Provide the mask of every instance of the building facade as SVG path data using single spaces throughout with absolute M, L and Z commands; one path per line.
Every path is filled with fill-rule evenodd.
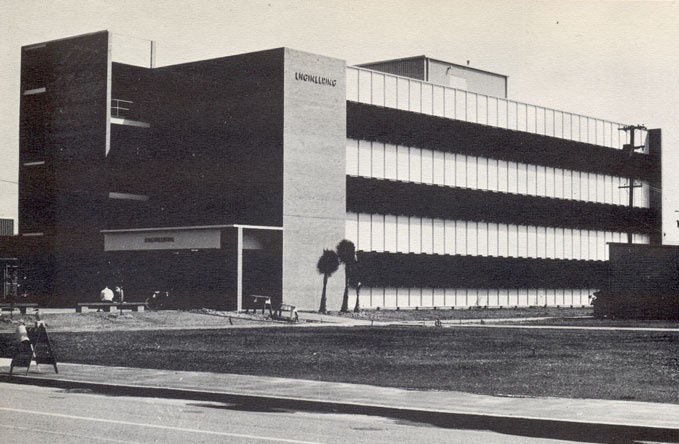
M 631 136 L 619 124 L 507 100 L 507 77 L 423 57 L 348 67 L 344 61 L 284 48 L 164 67 L 122 62 L 116 56 L 116 37 L 107 31 L 22 47 L 20 163 L 20 236 L 16 243 L 36 242 L 46 258 L 40 267 L 44 297 L 56 304 L 94 296 L 105 285 L 126 285 L 126 298 L 142 299 L 155 290 L 170 291 L 187 306 L 203 305 L 239 309 L 251 305 L 251 295 L 266 294 L 308 310 L 318 307 L 322 282 L 315 265 L 324 248 L 332 248 L 345 237 L 357 245 L 362 307 L 434 307 L 545 305 L 583 305 L 606 278 L 607 243 L 630 239 L 637 243 L 659 243 L 661 232 L 660 175 L 660 131 L 636 131 L 640 149 L 622 149 Z M 329 307 L 340 304 L 343 278 L 331 279 Z

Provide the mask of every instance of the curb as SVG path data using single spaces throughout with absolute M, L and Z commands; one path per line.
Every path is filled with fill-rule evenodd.
M 21 375 L 0 374 L 0 382 L 58 388 L 68 390 L 81 389 L 112 396 L 151 397 L 223 403 L 231 405 L 226 408 L 237 410 L 269 412 L 283 410 L 293 410 L 311 412 L 377 416 L 428 424 L 436 427 L 475 430 L 485 430 L 503 434 L 534 438 L 567 440 L 596 443 L 630 443 L 640 441 L 669 442 L 679 442 L 679 428 L 615 424 L 500 415 L 456 412 L 349 402 L 316 400 L 276 396 L 254 395 L 161 387 L 90 382 L 62 379 L 39 378 Z

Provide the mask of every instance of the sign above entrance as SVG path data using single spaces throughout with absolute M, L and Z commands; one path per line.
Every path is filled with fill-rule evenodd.
M 199 249 L 219 249 L 221 246 L 221 229 L 179 229 L 177 230 L 151 230 L 116 232 L 110 232 L 104 233 L 105 239 L 105 251 L 125 251 L 158 250 Z

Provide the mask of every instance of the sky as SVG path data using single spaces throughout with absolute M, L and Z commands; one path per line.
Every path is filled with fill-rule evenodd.
M 394 58 L 422 55 L 497 73 L 509 76 L 509 99 L 627 124 L 640 124 L 663 130 L 663 214 L 664 244 L 679 244 L 679 177 L 674 172 L 679 164 L 679 154 L 675 148 L 679 138 L 679 1 L 636 1 L 408 0 L 319 0 L 315 1 L 203 0 L 0 0 L 0 179 L 0 218 L 17 218 L 17 201 L 20 53 L 20 46 L 107 29 L 123 36 L 156 41 L 158 66 L 286 46 L 344 60 L 350 65 Z

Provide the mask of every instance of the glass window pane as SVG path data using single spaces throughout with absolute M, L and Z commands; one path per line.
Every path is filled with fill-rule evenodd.
M 397 179 L 400 181 L 409 181 L 410 179 L 409 168 L 410 164 L 409 157 L 409 151 L 408 147 L 404 146 L 397 146 Z
M 410 167 L 410 181 L 419 183 L 422 182 L 422 175 L 421 177 L 422 167 L 421 163 L 422 161 L 422 150 L 418 148 L 411 147 L 409 151 Z
M 384 251 L 384 216 L 375 214 L 372 217 L 371 245 L 371 251 L 375 251 L 380 252 Z
M 501 128 L 508 128 L 507 116 L 507 112 L 508 102 L 505 100 L 497 99 L 497 125 Z
M 497 127 L 498 125 L 499 116 L 498 103 L 498 99 L 491 97 L 487 97 L 487 124 L 491 126 Z
M 365 141 L 359 141 L 359 145 L 358 149 L 359 155 L 358 163 L 359 171 L 359 176 L 368 177 L 371 175 L 371 168 L 372 170 L 371 159 L 372 154 L 371 151 L 371 142 Z
M 445 116 L 444 97 L 445 93 L 443 87 L 437 86 L 433 86 L 433 102 L 432 106 L 434 115 L 442 117 Z
M 488 159 L 484 158 L 477 158 L 477 188 L 481 190 L 488 190 Z
M 537 110 L 535 106 L 530 105 L 526 107 L 526 127 L 528 132 L 533 133 L 538 133 L 536 120 L 537 116 Z
M 451 220 L 444 220 L 445 244 L 445 254 L 452 255 L 456 254 L 456 222 Z
M 564 252 L 564 228 L 555 228 L 555 258 L 563 259 L 565 255 Z
M 433 158 L 434 154 L 432 150 L 422 149 L 421 152 L 421 168 L 422 174 L 421 181 L 422 183 L 431 184 L 433 183 L 433 167 Z
M 384 215 L 384 251 L 393 252 L 397 252 L 397 235 L 396 220 L 396 216 L 390 215 Z
M 421 87 L 421 83 L 415 80 L 411 81 L 409 86 L 410 90 L 410 111 L 417 112 L 422 112 Z
M 555 198 L 555 172 L 553 167 L 547 167 L 545 174 L 545 197 Z
M 552 259 L 556 259 L 556 235 L 555 231 L 556 231 L 554 227 L 546 227 L 546 257 Z
M 477 98 L 478 98 L 477 94 L 471 93 L 467 93 L 467 105 L 466 120 L 468 121 L 478 123 L 478 115 Z
M 467 250 L 466 254 L 471 255 L 478 255 L 478 224 L 472 221 L 466 222 L 466 237 L 467 241 L 466 242 Z
M 371 223 L 371 215 L 364 213 L 358 213 L 358 241 L 356 244 L 356 250 L 371 251 L 371 234 L 372 230 Z
M 477 123 L 484 124 L 488 124 L 488 96 L 478 95 L 476 97 L 476 110 L 478 118 Z
M 572 186 L 572 178 L 571 171 L 565 170 L 557 169 L 555 187 L 555 191 L 556 197 L 566 199 L 573 199 Z
M 397 104 L 397 108 L 403 110 L 409 110 L 409 93 L 408 80 L 403 78 L 397 78 L 397 98 L 398 100 Z
M 536 185 L 536 196 L 546 196 L 546 167 L 542 166 L 537 166 L 536 169 L 537 174 Z
M 397 179 L 397 150 L 395 145 L 385 144 L 385 178 L 393 180 Z
M 406 216 L 397 216 L 397 251 L 403 253 L 408 253 L 410 248 L 409 241 L 409 218 Z
M 568 198 L 567 197 L 564 191 L 564 171 L 559 168 L 555 168 L 555 187 L 554 194 L 555 198 L 562 199 Z
M 466 121 L 467 119 L 466 115 L 467 109 L 467 94 L 465 91 L 455 90 L 455 119 L 460 120 Z
M 441 255 L 446 253 L 445 249 L 446 245 L 445 232 L 445 224 L 444 220 L 440 219 L 434 219 L 433 222 L 432 237 L 433 249 L 433 253 Z
M 494 159 L 488 159 L 488 169 L 487 174 L 488 178 L 487 189 L 491 191 L 498 191 L 498 161 Z
M 563 259 L 574 259 L 573 252 L 573 229 L 564 229 L 564 246 Z
M 528 257 L 528 226 L 518 226 L 518 257 Z
M 422 240 L 421 251 L 422 253 L 431 254 L 434 252 L 434 248 L 433 241 L 434 243 L 433 230 L 433 220 L 428 218 L 422 218 L 421 238 Z
M 527 194 L 533 196 L 537 195 L 537 167 L 534 165 L 527 165 L 526 171 L 527 181 Z
M 456 186 L 456 158 L 455 154 L 450 153 L 446 152 L 444 155 L 444 162 L 445 166 L 444 175 L 445 175 L 444 180 L 444 184 L 447 186 Z
M 414 217 L 410 217 L 410 240 L 409 238 L 410 245 L 409 252 L 416 253 L 422 253 L 422 243 L 421 226 L 422 222 L 420 218 Z
M 544 113 L 545 119 L 545 133 L 546 135 L 554 137 L 555 135 L 554 131 L 555 117 L 555 110 L 545 109 L 545 115 Z
M 358 147 L 359 141 L 351 139 L 347 139 L 346 144 L 346 173 L 349 175 L 358 175 Z
M 467 170 L 467 156 L 460 154 L 455 154 L 455 187 L 467 187 L 467 180 L 466 176 Z
M 498 191 L 503 192 L 508 192 L 508 165 L 507 161 L 500 160 L 498 163 Z
M 505 257 L 509 256 L 508 244 L 509 240 L 508 235 L 508 225 L 504 224 L 498 224 L 498 256 Z
M 477 240 L 477 249 L 476 254 L 482 256 L 488 256 L 489 245 L 488 232 L 488 224 L 484 222 L 477 222 L 477 232 L 476 236 Z
M 372 154 L 371 163 L 372 167 L 371 176 L 377 178 L 384 178 L 385 174 L 384 154 L 384 144 L 379 142 L 372 142 Z
M 519 246 L 518 245 L 519 241 L 518 234 L 518 226 L 514 225 L 508 225 L 508 257 L 518 257 Z
M 518 185 L 518 194 L 524 195 L 528 194 L 528 166 L 520 162 L 517 166 L 518 173 L 518 177 L 517 181 Z
M 347 100 L 358 102 L 358 69 L 351 67 L 347 67 L 346 72 L 347 76 L 347 80 L 346 89 Z
M 359 73 L 359 102 L 372 104 L 372 88 L 371 71 L 367 71 L 361 70 Z
M 396 108 L 397 106 L 397 98 L 398 94 L 397 89 L 397 82 L 396 77 L 390 76 L 385 76 L 385 94 L 384 101 L 385 107 Z
M 563 116 L 563 137 L 564 139 L 573 140 L 572 135 L 572 114 L 568 113 L 564 113 Z
M 604 203 L 606 199 L 605 190 L 605 179 L 603 175 L 595 175 L 596 179 L 596 199 L 595 201 L 600 203 Z
M 456 103 L 455 90 L 447 88 L 445 88 L 444 93 L 444 113 L 445 117 L 453 119 L 456 118 Z
M 537 227 L 537 258 L 547 258 L 546 249 L 546 227 Z
M 556 137 L 563 138 L 563 113 L 559 111 L 555 111 L 554 122 L 554 136 Z
M 527 226 L 527 257 L 533 258 L 537 257 L 537 227 L 533 226 Z
M 358 241 L 358 215 L 355 213 L 346 213 L 345 235 L 346 239 L 351 241 L 356 245 Z
M 456 221 L 455 234 L 456 247 L 455 248 L 455 254 L 466 255 L 467 253 L 467 243 L 466 222 L 462 221 Z
M 513 162 L 507 162 L 508 172 L 508 192 L 514 194 L 518 193 L 518 167 L 517 163 Z
M 439 185 L 445 185 L 445 168 L 444 153 L 440 151 L 433 151 L 433 174 L 432 183 Z
M 433 86 L 429 84 L 421 84 L 421 95 L 422 99 L 421 100 L 422 104 L 421 105 L 421 112 L 425 114 L 433 114 Z
M 385 105 L 385 75 L 378 73 L 372 73 L 372 102 L 374 105 L 383 106 Z
M 495 257 L 499 255 L 499 251 L 498 224 L 494 223 L 488 223 L 487 226 L 488 233 L 487 234 L 488 241 L 487 246 L 487 255 Z
M 467 156 L 466 161 L 466 187 L 476 189 L 478 186 L 477 182 L 477 158 L 473 156 Z
M 572 259 L 579 260 L 583 259 L 581 248 L 581 230 L 577 229 L 572 229 Z

